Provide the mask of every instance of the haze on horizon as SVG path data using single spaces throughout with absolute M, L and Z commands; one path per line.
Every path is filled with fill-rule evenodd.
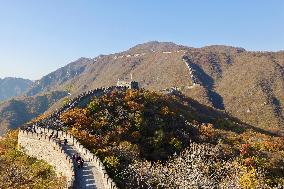
M 46 2 L 33 0 L 25 1 L 16 0 L 14 1 L 2 1 L 0 5 L 0 78 L 7 77 L 21 77 L 35 80 L 81 57 L 95 57 L 100 54 L 108 54 L 125 50 L 137 44 L 155 40 L 160 41 L 167 41 L 193 47 L 200 47 L 210 45 L 225 45 L 242 47 L 248 50 L 261 51 L 278 51 L 284 49 L 284 1 L 280 0 L 269 1 L 261 0 L 248 1 L 244 0 L 234 1 L 218 0 L 214 1 L 208 0 L 197 1 L 179 0 L 175 1 L 151 0 L 139 1 L 123 0 L 119 2 L 115 0 L 100 1 L 96 0 L 92 1 L 88 0 L 81 1 L 69 0 L 58 1 L 52 0 Z

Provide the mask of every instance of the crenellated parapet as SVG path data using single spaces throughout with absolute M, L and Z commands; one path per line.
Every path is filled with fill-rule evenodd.
M 73 149 L 86 161 L 94 167 L 96 171 L 92 170 L 94 177 L 98 177 L 98 180 L 104 183 L 102 188 L 112 189 L 116 189 L 117 187 L 113 181 L 109 176 L 103 164 L 100 159 L 83 146 L 74 136 L 61 130 L 55 130 L 55 128 L 61 129 L 65 128 L 65 124 L 61 122 L 60 117 L 61 114 L 73 108 L 81 106 L 81 102 L 95 97 L 99 97 L 110 92 L 114 89 L 126 90 L 128 88 L 121 86 L 114 86 L 106 88 L 99 88 L 85 92 L 74 98 L 70 102 L 59 109 L 44 119 L 38 122 L 33 125 L 28 125 L 25 127 L 26 131 L 20 129 L 19 136 L 19 144 L 28 155 L 44 160 L 55 168 L 56 172 L 60 173 L 66 177 L 68 181 L 68 188 L 74 183 L 74 173 L 76 173 L 76 169 L 74 169 L 77 163 L 72 160 L 72 155 L 68 154 L 64 149 L 60 143 L 60 140 L 67 139 L 69 145 L 70 143 Z
M 192 83 L 192 86 L 188 87 L 191 88 L 195 86 L 200 85 L 200 83 L 201 83 L 196 75 L 196 70 L 192 67 L 190 58 L 187 56 L 183 56 L 183 58 L 182 59 L 189 71 L 189 76 Z
M 128 87 L 118 86 L 112 86 L 107 88 L 101 87 L 103 88 L 98 88 L 84 92 L 70 100 L 69 102 L 42 120 L 39 121 L 35 123 L 34 124 L 43 128 L 43 127 L 50 128 L 64 128 L 64 124 L 63 123 L 59 118 L 61 114 L 69 110 L 74 108 L 81 107 L 81 102 L 85 102 L 92 99 L 92 98 L 97 97 L 103 96 L 103 95 L 108 93 L 115 89 L 124 90 L 128 89 L 126 88 Z M 26 125 L 26 127 L 30 126 L 32 125 Z
M 56 140 L 44 134 L 41 134 L 28 131 L 24 130 L 19 130 L 18 139 L 18 144 L 24 152 L 28 155 L 36 158 L 45 161 L 54 167 L 55 171 L 59 174 L 66 177 L 67 181 L 67 185 L 66 188 L 73 188 L 74 183 L 75 179 L 75 172 L 73 162 L 71 158 L 68 155 L 63 149 L 60 143 Z
M 96 156 L 87 149 L 72 135 L 66 132 L 34 126 L 34 132 L 20 130 L 19 135 L 18 143 L 24 150 L 28 155 L 41 159 L 46 161 L 53 166 L 57 172 L 67 177 L 69 188 L 74 182 L 75 175 L 74 168 L 74 163 L 71 158 L 64 150 L 58 141 L 52 137 L 56 136 L 57 139 L 67 139 L 68 143 L 69 144 L 73 145 L 77 153 L 79 153 L 82 158 L 96 168 L 97 172 L 92 175 L 98 175 L 103 182 L 104 188 L 111 189 L 117 189 L 117 186 L 109 176 L 103 164 L 97 156 Z

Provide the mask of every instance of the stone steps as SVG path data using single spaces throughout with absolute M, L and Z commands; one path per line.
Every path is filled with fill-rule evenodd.
M 103 189 L 105 188 L 101 179 L 97 179 L 100 177 L 96 177 L 96 172 L 98 172 L 98 171 L 95 167 L 90 161 L 88 161 L 86 157 L 84 158 L 84 154 L 82 154 L 76 150 L 74 145 L 69 141 L 65 146 L 63 143 L 63 139 L 60 139 L 60 141 L 63 145 L 63 148 L 68 155 L 72 158 L 72 155 L 78 153 L 84 160 L 84 163 L 83 168 L 78 168 L 77 164 L 74 160 L 75 174 L 75 189 Z

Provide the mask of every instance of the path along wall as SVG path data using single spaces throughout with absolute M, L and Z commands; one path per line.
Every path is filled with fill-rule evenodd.
M 80 153 L 82 158 L 89 161 L 98 169 L 100 177 L 101 177 L 104 183 L 105 188 L 108 189 L 118 189 L 116 185 L 110 177 L 109 177 L 103 164 L 97 156 L 96 156 L 87 149 L 83 147 L 77 139 L 70 134 L 67 134 L 66 132 L 49 129 L 39 127 L 35 127 L 36 132 L 39 133 L 46 133 L 44 134 L 49 135 L 53 134 L 53 136 L 57 134 L 59 138 L 66 138 L 68 142 L 69 143 L 73 144 L 76 150 L 76 151 Z
M 67 184 L 66 188 L 73 188 L 74 183 L 75 179 L 75 173 L 73 164 L 72 160 L 64 151 L 60 145 L 57 141 L 43 134 L 35 133 L 27 131 L 21 130 L 20 129 L 18 136 L 18 144 L 27 155 L 34 157 L 38 159 L 46 161 L 48 164 L 52 165 L 57 173 L 61 173 L 63 177 L 64 176 L 65 176 L 67 180 Z

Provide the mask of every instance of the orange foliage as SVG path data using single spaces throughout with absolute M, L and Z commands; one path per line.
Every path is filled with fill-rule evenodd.
M 128 101 L 127 103 L 128 107 L 132 110 L 140 110 L 144 107 L 143 104 L 139 104 L 133 101 Z
M 72 126 L 79 129 L 88 128 L 91 124 L 93 121 L 91 117 L 90 118 L 89 113 L 87 109 L 83 109 L 75 108 L 74 109 L 67 111 L 69 112 L 64 112 L 60 117 L 61 120 L 67 125 Z
M 70 133 L 73 135 L 82 142 L 83 145 L 87 147 L 91 147 L 95 144 L 99 144 L 96 142 L 98 141 L 96 137 L 91 135 L 86 131 L 82 130 L 78 130 L 78 129 L 73 127 L 73 128 L 69 130 L 69 134 Z
M 126 91 L 126 94 L 124 98 L 125 101 L 130 101 L 134 99 L 139 95 L 139 91 L 135 90 L 132 90 L 130 89 Z
M 251 145 L 247 143 L 246 144 L 242 144 L 241 146 L 240 153 L 242 155 L 246 155 L 250 154 L 251 149 L 250 151 Z
M 210 138 L 214 137 L 215 133 L 216 133 L 212 124 L 202 124 L 199 129 L 200 133 L 208 138 Z
M 141 134 L 140 135 L 139 131 L 135 131 L 133 132 L 132 132 L 131 136 L 135 139 L 136 139 L 140 138 Z
M 49 114 L 41 114 L 41 115 L 33 119 L 29 122 L 27 123 L 29 124 L 33 124 L 37 122 L 41 122 L 39 121 L 43 120 L 49 116 Z
M 162 107 L 161 111 L 162 115 L 168 115 L 172 114 L 172 113 L 169 108 L 168 106 L 163 106 L 165 107 Z
M 253 165 L 254 163 L 254 161 L 252 157 L 247 157 L 249 158 L 245 158 L 244 161 L 245 166 L 247 166 L 248 167 Z
M 5 149 L 4 148 L 0 146 L 0 155 L 3 155 L 5 151 Z

